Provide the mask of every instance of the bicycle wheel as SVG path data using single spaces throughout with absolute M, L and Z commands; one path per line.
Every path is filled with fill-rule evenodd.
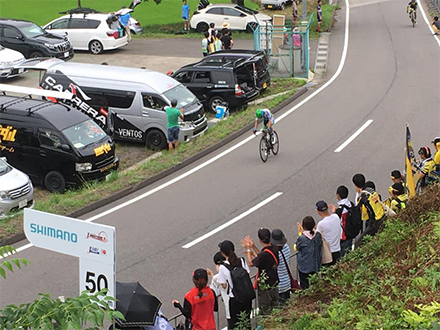
M 416 22 L 414 12 L 411 12 L 411 19 L 413 27 L 414 28 L 415 28 Z
M 272 150 L 273 154 L 276 155 L 278 154 L 279 150 L 279 139 L 278 135 L 276 131 L 274 131 L 275 139 L 275 143 L 272 144 L 273 149 Z
M 259 151 L 261 160 L 264 162 L 266 162 L 268 158 L 269 154 L 269 149 L 268 151 L 266 140 L 264 136 L 262 136 L 260 140 Z

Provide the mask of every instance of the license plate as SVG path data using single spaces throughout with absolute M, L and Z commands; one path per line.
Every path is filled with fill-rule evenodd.
M 27 203 L 27 199 L 25 199 L 19 202 L 19 208 L 23 208 L 26 207 L 28 202 Z
M 20 74 L 24 72 L 24 69 L 22 68 L 18 70 L 19 75 Z
M 267 84 L 265 81 L 263 84 L 263 89 L 266 89 L 267 85 Z
M 69 52 L 65 52 L 64 55 L 64 57 L 69 57 Z
M 273 6 L 272 5 L 268 5 L 268 8 L 272 8 Z

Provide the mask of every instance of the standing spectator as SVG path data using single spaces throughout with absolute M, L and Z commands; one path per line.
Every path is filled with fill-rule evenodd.
M 223 47 L 222 48 L 226 50 L 230 50 L 233 46 L 233 40 L 230 34 L 231 33 L 229 29 L 227 29 L 224 34 L 223 34 L 221 38 L 221 42 Z
M 267 314 L 271 312 L 271 309 L 277 305 L 279 296 L 277 286 L 279 281 L 277 269 L 279 263 L 278 256 L 278 248 L 271 243 L 271 234 L 269 230 L 270 229 L 262 228 L 258 230 L 258 236 L 262 249 L 260 250 L 256 247 L 252 239 L 248 236 L 243 239 L 241 243 L 246 250 L 247 260 L 250 267 L 257 267 L 258 271 L 255 285 L 254 286 L 258 293 L 258 304 L 262 314 Z
M 317 229 L 321 234 L 324 239 L 328 242 L 330 246 L 330 250 L 332 254 L 332 262 L 325 265 L 327 266 L 334 265 L 340 257 L 340 241 L 342 234 L 342 229 L 340 224 L 340 220 L 337 214 L 333 213 L 332 215 L 330 212 L 328 206 L 326 202 L 321 200 L 316 203 L 315 208 L 317 211 L 318 215 L 323 218 L 318 222 Z
M 176 108 L 177 104 L 177 100 L 172 98 L 171 103 L 171 107 L 165 107 L 167 117 L 168 135 L 168 142 L 169 150 L 177 149 L 178 145 L 178 141 L 180 129 L 179 127 L 178 118 L 183 119 L 183 108 L 179 109 Z
M 434 161 L 436 165 L 436 170 L 440 172 L 440 137 L 436 137 L 430 142 L 433 144 L 436 151 L 435 155 L 434 156 Z M 440 21 L 439 24 L 440 26 Z M 438 20 L 437 21 L 438 23 Z
M 278 229 L 273 229 L 271 235 L 271 243 L 278 247 L 279 252 L 278 253 L 279 264 L 277 269 L 279 281 L 278 287 L 279 297 L 279 301 L 282 303 L 286 303 L 290 298 L 291 283 L 289 273 L 287 266 L 290 270 L 290 249 L 287 243 L 286 245 L 287 240 L 282 230 Z
M 182 17 L 184 25 L 184 31 L 189 31 L 189 23 L 190 13 L 190 9 L 189 5 L 188 5 L 186 0 L 183 0 L 182 11 Z
M 320 233 L 316 231 L 316 224 L 312 216 L 307 216 L 303 219 L 302 224 L 297 223 L 299 236 L 295 245 L 295 249 L 298 251 L 297 260 L 297 265 L 299 273 L 301 289 L 307 289 L 309 286 L 309 277 L 319 271 L 321 267 L 322 249 L 323 242 L 322 241 L 322 237 Z
M 223 45 L 222 44 L 222 43 L 219 38 L 215 35 L 213 36 L 214 40 L 214 44 L 213 42 L 214 47 L 214 51 L 216 52 L 222 50 Z
M 208 48 L 209 40 L 208 42 L 209 33 L 207 32 L 204 33 L 205 38 L 202 39 L 202 53 L 205 58 L 208 54 Z
M 440 172 L 439 175 L 436 171 L 436 164 L 432 157 L 431 152 L 429 147 L 421 147 L 418 152 L 422 160 L 420 167 L 419 176 L 419 181 L 421 182 L 421 186 L 424 187 L 429 185 L 440 180 Z
M 215 23 L 211 23 L 210 22 L 208 31 L 209 35 L 208 39 L 209 43 L 213 43 L 214 41 L 214 36 L 217 36 L 217 31 L 215 29 Z
M 436 16 L 432 19 L 434 20 L 431 22 L 432 29 L 433 27 L 434 35 L 438 35 L 440 30 L 440 25 L 439 18 L 440 17 Z
M 338 201 L 338 208 L 335 212 L 339 217 L 341 222 L 342 234 L 340 244 L 341 251 L 340 253 L 341 259 L 345 255 L 347 250 L 349 251 L 352 245 L 352 239 L 347 238 L 345 231 L 348 209 L 352 207 L 352 203 L 348 199 L 349 190 L 346 186 L 342 185 L 337 188 L 336 194 Z
M 406 185 L 405 185 L 403 177 L 400 171 L 398 170 L 393 170 L 391 173 L 391 179 L 393 183 L 402 183 L 406 191 Z M 391 195 L 392 191 L 392 184 L 388 189 L 388 190 Z
M 392 185 L 391 196 L 391 201 L 390 206 L 392 210 L 396 213 L 400 212 L 402 209 L 406 208 L 406 204 L 407 202 L 408 196 L 406 193 L 405 188 L 401 182 L 397 182 Z
M 245 312 L 248 316 L 250 321 L 250 316 L 252 305 L 252 300 L 245 301 L 241 301 L 235 297 L 233 292 L 234 286 L 231 274 L 231 270 L 234 267 L 242 267 L 249 274 L 250 269 L 243 258 L 239 259 L 235 253 L 235 249 L 234 245 L 231 241 L 225 240 L 219 244 L 221 254 L 226 258 L 226 261 L 222 263 L 219 267 L 218 281 L 221 286 L 227 293 L 224 298 L 225 306 L 229 306 L 226 312 L 226 316 L 228 320 L 228 329 L 232 330 L 236 327 L 241 313 Z M 250 277 L 248 280 L 250 283 Z
M 320 32 L 320 27 L 322 20 L 322 10 L 321 6 L 322 4 L 321 0 L 319 0 L 317 4 L 317 24 L 316 31 L 319 32 Z
M 195 330 L 216 330 L 216 326 L 214 316 L 214 311 L 218 311 L 218 307 L 217 298 L 213 290 L 208 285 L 208 275 L 206 270 L 199 268 L 194 271 L 193 276 L 193 282 L 195 286 L 185 295 L 183 308 L 178 300 L 172 300 L 174 306 L 179 309 L 186 318 L 187 328 Z
M 221 265 L 227 260 L 220 251 L 214 255 L 213 259 L 215 267 L 217 273 L 215 274 L 208 267 L 207 272 L 211 278 L 211 283 L 210 287 L 215 291 L 216 296 L 221 295 L 224 304 L 225 310 L 225 314 L 229 324 L 230 320 L 229 299 L 228 290 L 227 285 L 225 289 L 221 284 L 218 279 L 220 274 L 219 275 Z
M 353 176 L 352 181 L 354 185 L 356 193 L 355 196 L 355 205 L 357 205 L 360 198 L 360 194 L 365 185 L 366 180 L 364 175 L 360 173 L 358 173 Z
M 123 6 L 120 12 L 120 16 L 119 19 L 126 32 L 128 40 L 129 43 L 131 40 L 130 24 L 130 20 L 131 16 L 130 15 L 130 11 L 124 6 Z
M 229 31 L 230 33 L 230 24 L 228 22 L 224 22 L 222 25 L 221 35 L 223 36 Z M 230 35 L 232 35 L 231 32 Z
M 296 0 L 293 0 L 292 3 L 292 20 L 293 26 L 296 26 L 298 18 L 298 12 Z

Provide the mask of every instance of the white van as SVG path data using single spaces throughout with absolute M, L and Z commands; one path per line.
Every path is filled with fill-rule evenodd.
M 117 114 L 111 117 L 115 140 L 121 140 L 145 143 L 147 147 L 155 149 L 164 149 L 167 144 L 167 120 L 164 108 L 170 104 L 172 99 L 178 99 L 178 108 L 183 108 L 184 114 L 184 120 L 180 122 L 180 130 L 179 141 L 188 141 L 202 134 L 208 127 L 207 120 L 204 114 L 203 106 L 197 98 L 191 91 L 174 79 L 164 74 L 151 70 L 92 64 L 66 62 L 56 59 L 45 60 L 47 61 L 29 60 L 23 65 L 27 68 L 45 71 L 40 82 L 40 87 L 44 89 L 62 91 L 70 91 L 75 95 L 72 101 L 79 109 L 91 117 L 104 128 L 107 126 L 108 112 Z

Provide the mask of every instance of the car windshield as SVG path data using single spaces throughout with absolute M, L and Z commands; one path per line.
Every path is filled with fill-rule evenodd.
M 46 34 L 46 33 L 42 28 L 37 25 L 33 23 L 30 23 L 30 24 L 23 26 L 20 30 L 26 37 L 31 38 L 40 36 Z
M 7 173 L 12 169 L 4 160 L 0 158 L 0 176 Z
M 79 149 L 99 141 L 103 139 L 107 135 L 93 120 L 89 119 L 89 120 L 83 122 L 68 128 L 62 131 L 64 135 L 72 144 L 76 149 Z
M 240 10 L 250 15 L 254 15 L 258 14 L 258 11 L 253 10 L 249 8 L 240 6 L 235 6 L 235 8 Z
M 177 108 L 183 107 L 196 101 L 196 96 L 189 90 L 184 86 L 182 85 L 177 85 L 177 86 L 165 92 L 164 94 L 169 101 L 173 100 L 171 99 L 175 99 L 178 101 Z

